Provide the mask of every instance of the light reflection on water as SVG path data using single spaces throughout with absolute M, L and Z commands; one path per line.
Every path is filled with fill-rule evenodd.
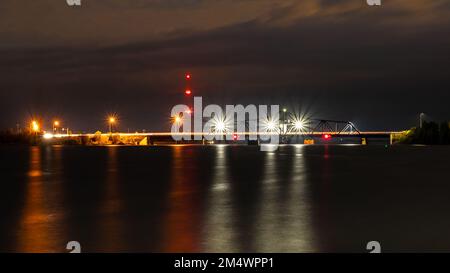
M 109 252 L 115 252 L 126 251 L 123 240 L 124 235 L 122 226 L 126 224 L 121 218 L 121 214 L 123 214 L 123 202 L 121 194 L 119 177 L 120 167 L 118 164 L 118 150 L 117 146 L 107 146 L 107 153 L 106 178 L 103 182 L 98 182 L 104 184 L 102 188 L 103 190 L 100 195 L 100 205 L 98 211 L 98 221 L 96 224 L 98 228 L 98 246 L 100 251 Z
M 64 232 L 63 221 L 64 214 L 60 207 L 61 203 L 60 195 L 61 191 L 58 181 L 61 167 L 60 149 L 56 146 L 53 150 L 51 146 L 45 148 L 38 147 L 30 147 L 28 179 L 26 183 L 25 195 L 23 208 L 17 212 L 21 214 L 18 230 L 17 243 L 17 252 L 38 252 L 44 250 L 48 252 L 56 252 L 61 248 L 57 244 L 59 239 Z M 50 179 L 49 170 L 55 170 L 54 176 Z M 45 155 L 45 161 L 42 160 Z
M 389 242 L 390 250 L 450 250 L 450 221 L 447 216 L 450 206 L 450 185 L 443 182 L 442 177 L 447 177 L 449 147 L 409 147 L 320 146 L 284 145 L 274 152 L 260 152 L 258 147 L 225 145 L 209 146 L 176 145 L 163 147 L 67 147 L 63 146 L 35 147 L 0 147 L 2 160 L 0 170 L 4 178 L 0 186 L 0 252 L 65 252 L 66 243 L 73 240 L 80 241 L 83 251 L 92 252 L 278 252 L 365 251 L 365 243 L 372 240 Z
M 183 148 L 184 146 L 177 145 L 173 147 L 173 160 L 170 187 L 167 198 L 168 211 L 163 222 L 163 233 L 165 233 L 162 252 L 196 252 L 200 251 L 199 246 L 199 231 L 196 226 L 200 220 L 198 216 L 199 212 L 198 201 L 195 195 L 198 186 L 196 183 L 195 172 L 191 170 L 192 162 L 192 151 L 187 151 L 187 154 L 182 154 L 186 151 Z
M 228 171 L 227 154 L 227 147 L 224 145 L 217 145 L 216 148 L 215 164 L 213 168 L 213 176 L 211 185 L 208 190 L 207 197 L 205 226 L 203 227 L 204 233 L 204 238 L 203 240 L 205 252 L 232 252 L 239 251 L 236 245 L 235 227 L 233 221 L 233 216 L 230 183 L 230 179 Z
M 256 247 L 264 252 L 295 252 L 297 251 L 310 252 L 316 251 L 313 245 L 313 233 L 311 229 L 311 214 L 305 186 L 307 182 L 304 159 L 302 153 L 303 145 L 296 145 L 292 159 L 292 167 L 289 171 L 287 179 L 283 180 L 278 171 L 278 166 L 280 159 L 280 155 L 274 152 L 266 154 L 266 160 L 262 194 L 262 208 L 259 213 L 257 242 L 260 244 Z M 272 235 L 277 233 L 277 237 Z

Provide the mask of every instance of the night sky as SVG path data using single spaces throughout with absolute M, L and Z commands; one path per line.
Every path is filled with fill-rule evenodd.
M 68 7 L 65 0 L 0 0 L 0 129 L 15 128 L 19 122 L 23 127 L 33 114 L 47 121 L 47 129 L 52 118 L 56 117 L 75 131 L 106 130 L 105 116 L 115 111 L 120 117 L 120 130 L 170 130 L 169 115 L 173 105 L 184 102 L 184 74 L 187 70 L 193 74 L 192 85 L 194 94 L 203 96 L 204 104 L 278 104 L 299 112 L 306 112 L 316 118 L 351 120 L 362 130 L 404 129 L 417 125 L 419 112 L 425 112 L 430 119 L 441 120 L 450 119 L 450 0 L 384 0 L 382 7 L 369 7 L 364 0 L 234 0 L 82 0 L 82 7 Z

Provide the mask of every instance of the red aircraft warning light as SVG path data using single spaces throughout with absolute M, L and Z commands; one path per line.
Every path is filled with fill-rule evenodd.
M 191 74 L 187 73 L 185 76 L 187 80 L 191 79 Z
M 329 134 L 325 134 L 321 137 L 326 140 L 330 140 L 331 139 L 331 135 Z
M 238 140 L 238 136 L 235 132 L 235 134 L 233 134 L 233 139 L 234 141 Z
M 192 93 L 193 92 L 189 89 L 186 89 L 185 92 L 186 95 L 191 95 Z

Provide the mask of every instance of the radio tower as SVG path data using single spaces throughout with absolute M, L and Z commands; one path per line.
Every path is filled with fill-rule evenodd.
M 185 89 L 184 94 L 185 92 L 185 96 L 188 102 L 187 104 L 188 106 L 191 102 L 191 97 L 192 93 L 191 84 L 190 85 L 192 76 L 190 73 L 186 73 L 185 76 L 185 80 L 186 82 L 185 87 L 186 85 Z M 193 113 L 192 112 L 192 108 L 193 107 L 189 106 L 189 114 Z

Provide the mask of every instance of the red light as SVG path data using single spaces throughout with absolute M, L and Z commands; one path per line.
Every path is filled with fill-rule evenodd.
M 237 134 L 233 134 L 233 139 L 235 142 L 238 138 L 238 135 Z
M 323 138 L 327 140 L 330 139 L 331 139 L 331 135 L 330 134 L 327 134 L 323 135 Z
M 186 80 L 187 78 L 188 80 L 192 77 L 191 76 L 190 74 L 186 74 L 185 78 L 186 76 Z
M 188 89 L 186 90 L 185 91 L 186 96 L 187 95 L 191 95 L 192 93 L 192 91 Z
M 191 114 L 193 112 L 191 111 L 193 110 L 190 109 L 186 110 L 187 115 L 188 114 Z

